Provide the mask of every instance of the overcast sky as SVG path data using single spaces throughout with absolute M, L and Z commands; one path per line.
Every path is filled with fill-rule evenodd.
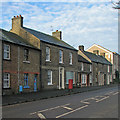
M 32 2 L 27 2 L 26 3 L 25 0 L 20 0 L 16 2 L 7 2 L 10 0 L 4 0 L 4 2 L 1 2 L 0 7 L 2 11 L 1 14 L 2 12 L 0 19 L 0 28 L 2 28 L 9 31 L 11 28 L 11 19 L 12 17 L 20 14 L 24 17 L 24 21 L 23 23 L 24 27 L 26 27 L 34 29 L 51 35 L 52 31 L 61 30 L 62 32 L 62 39 L 66 42 L 73 46 L 73 47 L 78 48 L 79 45 L 84 45 L 86 49 L 92 45 L 94 44 L 98 44 L 112 51 L 118 52 L 118 11 L 112 8 L 112 3 L 108 0 L 101 0 L 101 2 L 90 0 L 85 2 L 81 2 L 80 0 L 75 0 L 73 1 L 78 1 L 80 2 L 64 2 L 53 2 L 56 1 L 60 1 L 58 0 L 52 0 L 49 2 L 45 2 L 42 0 L 43 2 L 38 2 L 34 0 L 35 2 L 30 1 Z M 20 3 L 19 1 L 25 1 Z

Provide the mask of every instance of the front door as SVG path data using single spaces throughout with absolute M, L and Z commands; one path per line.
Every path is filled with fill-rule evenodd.
M 64 89 L 64 68 L 63 67 L 59 67 L 59 89 Z
M 34 92 L 38 91 L 37 90 L 37 74 L 35 74 L 34 77 Z

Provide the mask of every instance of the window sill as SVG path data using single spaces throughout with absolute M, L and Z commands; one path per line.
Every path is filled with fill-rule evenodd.
M 3 60 L 10 61 L 12 60 L 9 58 L 10 59 L 4 58 L 3 59 Z
M 68 65 L 72 65 L 74 64 L 70 64 Z
M 30 64 L 30 61 L 23 61 L 23 63 L 27 63 Z
M 46 62 L 52 62 L 47 60 L 46 60 Z
M 63 64 L 65 63 L 60 63 L 59 61 L 59 64 Z
M 11 87 L 7 88 L 2 88 L 5 89 L 11 89 Z
M 50 84 L 50 86 L 54 84 L 48 83 L 49 86 Z
M 24 88 L 31 88 L 28 86 L 24 86 Z

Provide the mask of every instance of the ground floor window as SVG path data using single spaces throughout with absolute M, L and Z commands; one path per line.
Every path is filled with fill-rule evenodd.
M 28 73 L 24 73 L 24 88 L 27 88 L 28 86 Z
M 82 74 L 82 84 L 86 84 L 87 79 L 87 75 L 86 74 Z
M 69 79 L 73 79 L 73 84 L 75 84 L 75 72 L 69 71 L 70 72 L 66 72 L 66 84 L 69 84 Z
M 10 88 L 10 74 L 8 73 L 4 73 L 3 80 L 3 88 Z
M 52 85 L 52 71 L 50 70 L 48 70 L 47 75 L 47 79 L 48 85 Z

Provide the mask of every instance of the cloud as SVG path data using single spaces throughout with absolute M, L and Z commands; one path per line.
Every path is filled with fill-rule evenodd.
M 112 8 L 112 4 L 107 1 L 107 4 L 106 2 L 102 0 L 102 2 L 94 2 L 90 0 L 90 2 L 84 2 L 70 3 L 54 2 L 50 3 L 44 2 L 23 2 L 15 3 L 17 2 L 9 3 L 3 3 L 2 9 L 4 11 L 2 15 L 3 20 L 8 20 L 2 22 L 2 27 L 9 30 L 11 25 L 11 18 L 15 15 L 17 15 L 22 14 L 24 18 L 24 26 L 41 31 L 46 33 L 51 34 L 52 30 L 57 30 L 55 29 L 62 30 L 63 32 L 63 40 L 72 45 L 76 48 L 81 44 L 85 46 L 85 48 L 91 47 L 90 46 L 95 43 L 99 44 L 113 51 L 118 51 L 117 45 L 118 43 L 118 15 L 117 10 L 116 10 Z

